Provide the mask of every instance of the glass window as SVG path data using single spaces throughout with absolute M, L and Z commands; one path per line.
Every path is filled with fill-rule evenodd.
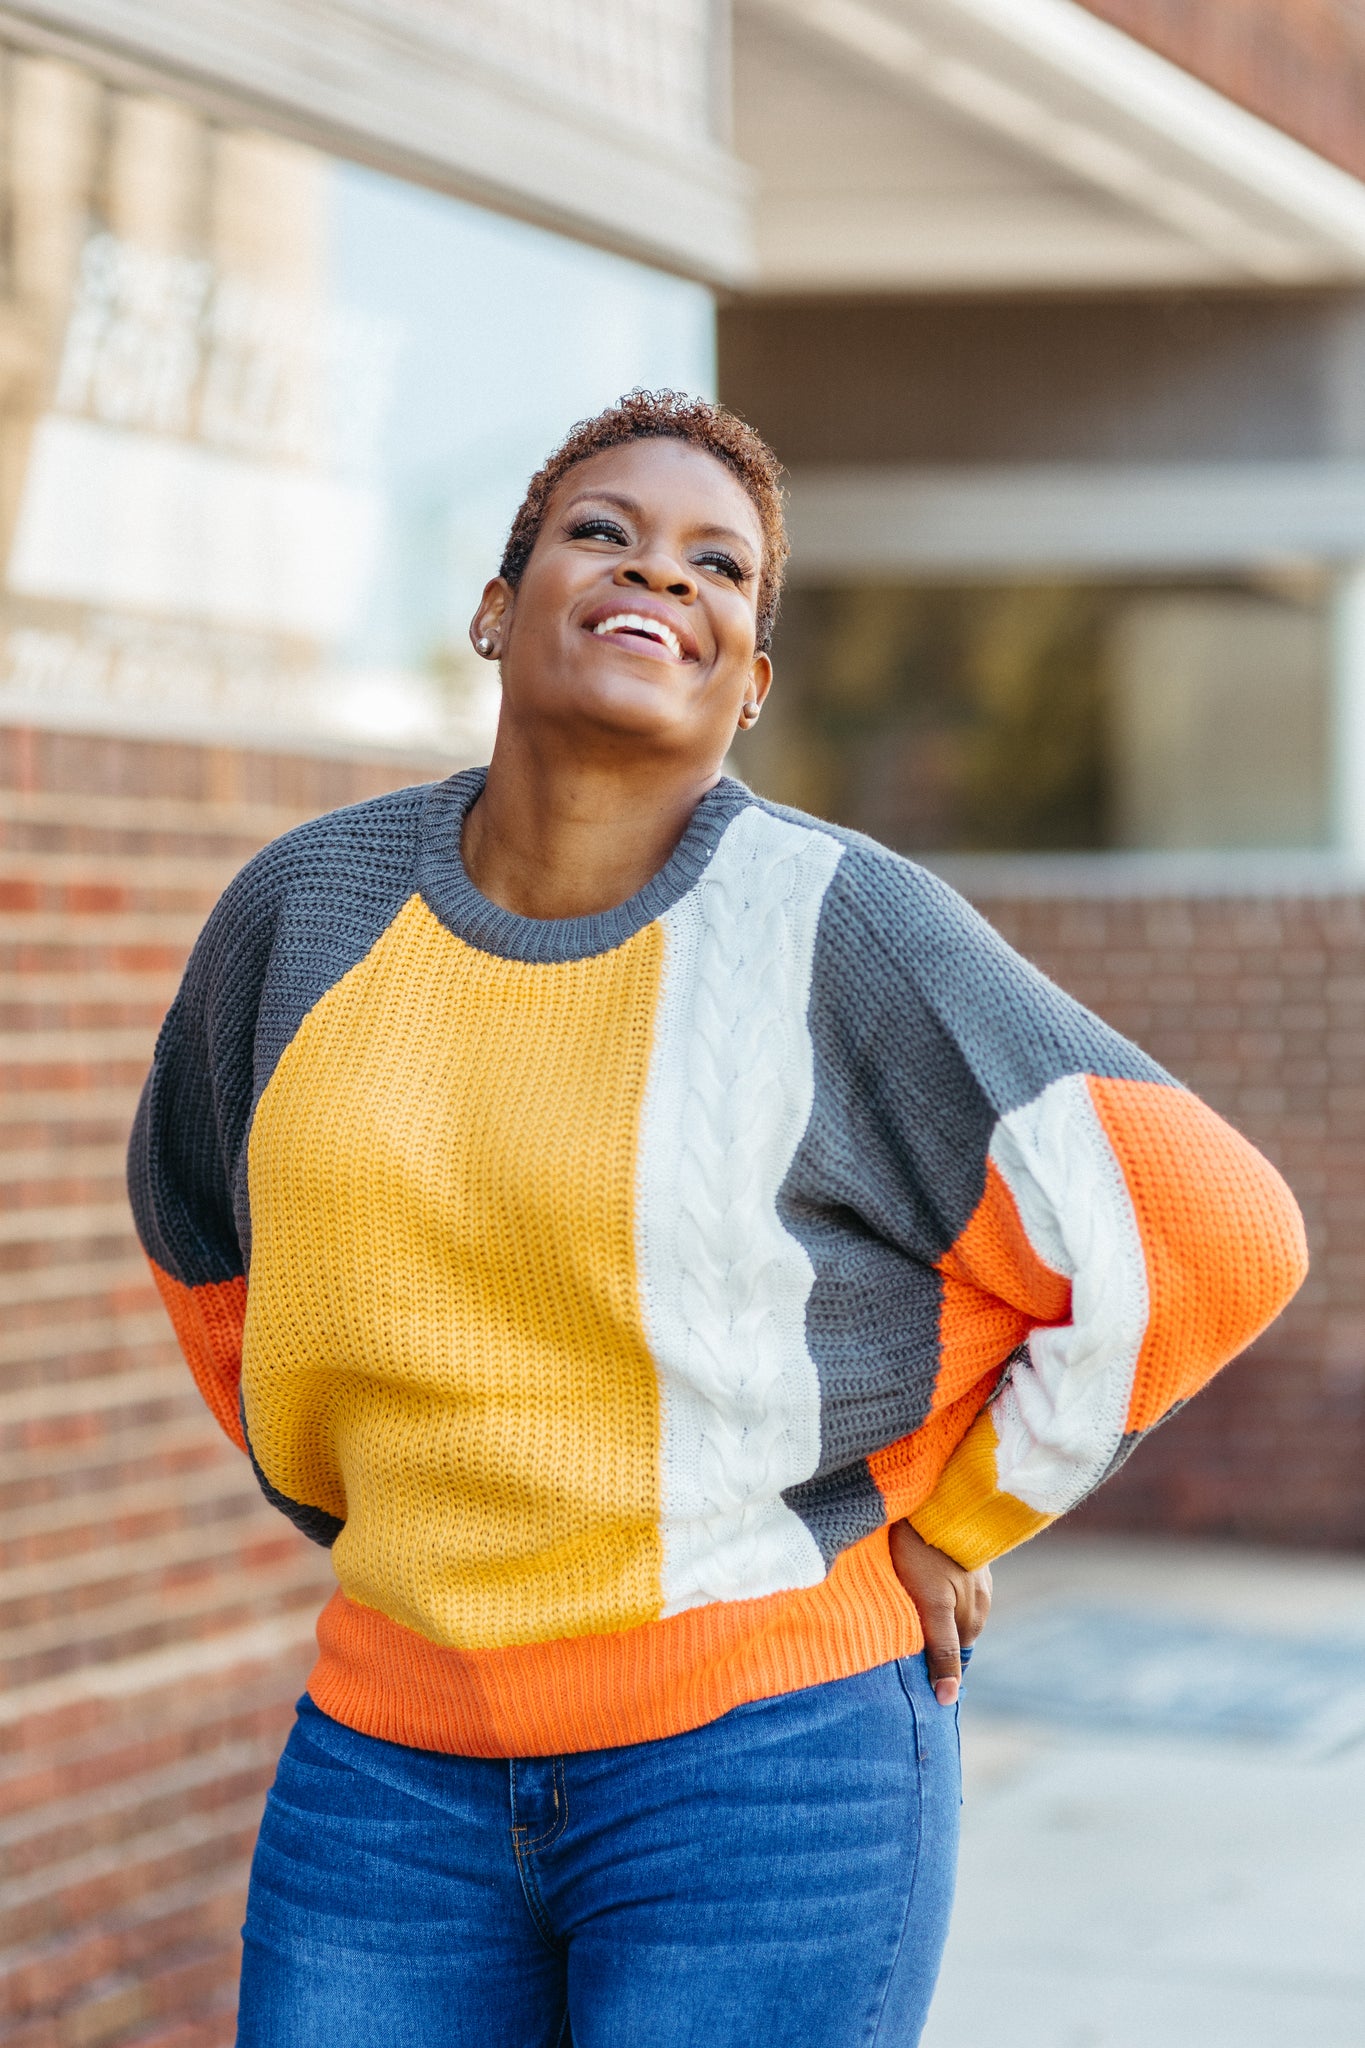
M 1322 574 L 1288 569 L 1276 578 L 1161 584 L 1022 583 L 944 586 L 897 583 L 792 588 L 785 598 L 775 646 L 776 682 L 762 721 L 736 748 L 738 770 L 773 796 L 832 817 L 910 852 L 1322 846 L 1328 837 L 1329 608 Z
M 637 383 L 709 390 L 714 382 L 711 297 L 701 288 L 265 134 L 222 125 L 171 99 L 117 90 L 79 64 L 0 50 L 0 107 L 9 144 L 2 157 L 0 508 L 5 530 L 0 717 L 277 744 L 335 742 L 432 748 L 468 758 L 486 753 L 496 709 L 496 676 L 467 649 L 466 623 L 530 471 L 572 422 Z

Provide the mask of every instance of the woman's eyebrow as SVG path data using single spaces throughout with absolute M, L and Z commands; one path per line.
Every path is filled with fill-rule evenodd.
M 694 529 L 694 537 L 698 539 L 724 539 L 734 542 L 750 553 L 754 550 L 754 540 L 736 529 L 721 525 L 704 525 Z
M 608 489 L 584 489 L 568 500 L 564 509 L 566 515 L 575 506 L 585 502 L 611 504 L 629 515 L 639 518 L 643 515 L 640 502 L 629 495 Z M 740 531 L 724 525 L 706 524 L 692 529 L 692 538 L 700 540 L 723 539 L 736 543 L 749 552 L 754 552 L 754 540 Z
M 574 506 L 584 502 L 609 503 L 630 514 L 638 516 L 641 509 L 639 503 L 630 496 L 605 489 L 597 490 L 588 489 L 575 494 L 567 503 L 565 507 L 566 512 Z

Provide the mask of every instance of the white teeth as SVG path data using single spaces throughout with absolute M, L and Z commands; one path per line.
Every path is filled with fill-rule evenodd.
M 620 631 L 631 631 L 644 634 L 665 644 L 675 659 L 682 659 L 682 649 L 678 636 L 666 625 L 657 619 L 636 614 L 617 614 L 599 622 L 592 629 L 594 635 L 599 636 Z

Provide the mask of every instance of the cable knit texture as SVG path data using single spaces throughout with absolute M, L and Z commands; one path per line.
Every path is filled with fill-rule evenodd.
M 474 771 L 323 818 L 271 845 L 230 886 L 202 935 L 160 1039 L 132 1138 L 129 1181 L 140 1233 L 191 1368 L 220 1425 L 248 1452 L 267 1497 L 333 1553 L 338 1580 L 309 1689 L 328 1713 L 386 1739 L 479 1755 L 546 1754 L 668 1735 L 757 1698 L 857 1671 L 920 1647 L 919 1621 L 890 1568 L 887 1526 L 901 1515 L 964 1564 L 985 1562 L 1069 1508 L 1277 1313 L 1304 1273 L 1303 1231 L 1288 1189 L 1248 1144 L 1131 1046 L 1030 969 L 949 888 L 879 846 L 721 783 L 701 802 L 672 858 L 635 898 L 597 917 L 528 921 L 480 897 L 460 863 L 460 827 L 483 782 Z
M 805 1308 L 814 1276 L 808 1253 L 779 1221 L 775 1201 L 812 1110 L 813 1066 L 804 1017 L 822 892 L 840 854 L 834 841 L 771 818 L 755 805 L 735 820 L 701 882 L 664 917 L 668 966 L 659 1008 L 639 1173 L 639 1231 L 648 1335 L 660 1376 L 665 1611 L 819 1582 L 826 1564 L 810 1529 L 785 1503 L 785 1491 L 817 1471 L 820 1445 L 818 1375 L 805 1343 Z

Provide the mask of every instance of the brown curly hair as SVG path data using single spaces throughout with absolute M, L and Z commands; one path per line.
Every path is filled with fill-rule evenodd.
M 757 606 L 756 646 L 760 652 L 769 650 L 789 547 L 783 512 L 780 463 L 761 437 L 743 420 L 711 401 L 670 390 L 635 389 L 595 417 L 578 422 L 531 479 L 511 527 L 500 565 L 500 574 L 515 590 L 531 555 L 551 494 L 571 467 L 606 449 L 643 438 L 673 438 L 705 451 L 724 464 L 740 481 L 758 512 L 764 538 Z

